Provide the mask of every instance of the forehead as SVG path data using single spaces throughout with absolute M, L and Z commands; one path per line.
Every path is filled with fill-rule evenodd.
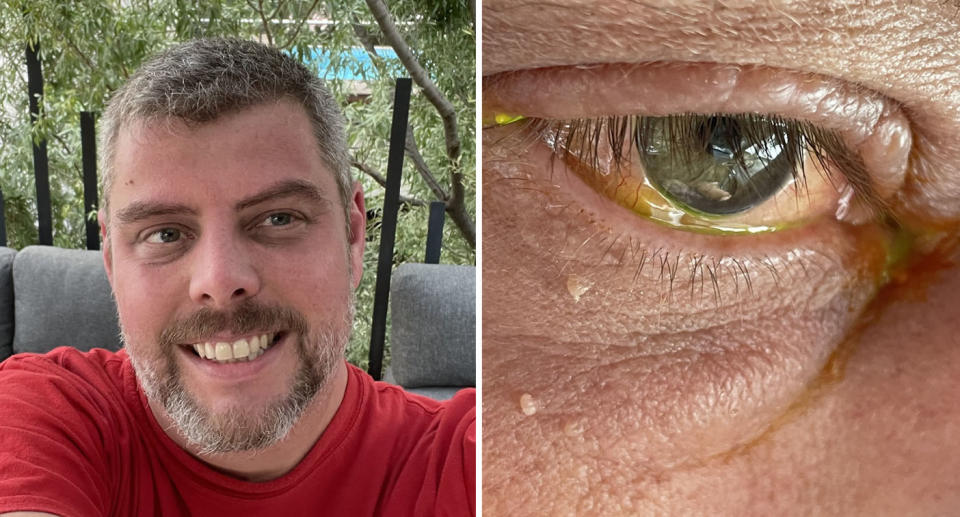
M 307 180 L 316 185 L 322 192 L 336 192 L 334 177 L 321 159 L 309 118 L 303 108 L 293 102 L 284 100 L 255 106 L 224 115 L 212 121 L 194 125 L 177 119 L 139 121 L 122 128 L 118 135 L 113 165 L 114 176 L 109 194 L 111 213 L 131 201 L 157 201 L 175 197 L 180 202 L 187 202 L 202 195 L 216 194 L 215 200 L 227 202 L 241 198 L 263 187 L 284 179 Z

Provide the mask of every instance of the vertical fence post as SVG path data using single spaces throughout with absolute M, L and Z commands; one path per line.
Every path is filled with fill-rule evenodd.
M 2 189 L 0 189 L 0 246 L 7 247 L 7 234 L 5 222 L 5 203 L 3 195 Z
M 428 222 L 428 229 L 426 245 L 426 250 L 424 262 L 430 264 L 438 264 L 440 259 L 442 243 L 443 229 L 445 218 L 445 213 L 446 203 L 439 201 L 434 201 L 430 203 L 430 210 Z
M 100 250 L 99 229 L 96 219 L 92 220 L 87 215 L 98 208 L 96 157 L 95 113 L 85 111 L 80 113 L 82 158 L 84 197 L 84 218 L 86 230 L 86 245 L 88 250 Z
M 51 205 L 46 139 L 37 142 L 33 142 L 33 153 L 37 198 L 39 245 L 53 245 Z M 38 41 L 26 44 L 26 55 L 28 79 L 29 106 L 32 124 L 36 124 L 39 118 L 39 102 L 43 95 L 43 79 L 41 65 L 39 58 L 40 45 Z
M 386 189 L 382 214 L 380 247 L 379 251 L 370 344 L 368 373 L 377 381 L 381 378 L 386 326 L 386 320 L 399 202 L 401 179 L 404 156 L 409 104 L 412 83 L 410 78 L 398 78 L 396 84 L 390 144 L 387 169 Z

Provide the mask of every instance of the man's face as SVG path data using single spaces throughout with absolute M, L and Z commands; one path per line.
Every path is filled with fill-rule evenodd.
M 630 1 L 626 0 L 547 2 L 492 0 L 484 2 L 484 117 L 523 115 L 526 121 L 483 130 L 483 351 L 484 507 L 493 515 L 587 514 L 612 515 L 936 515 L 956 512 L 960 479 L 956 434 L 960 417 L 960 343 L 957 336 L 960 255 L 955 236 L 960 214 L 960 22 L 955 2 Z M 757 235 L 696 234 L 652 223 L 584 182 L 581 171 L 550 149 L 555 140 L 529 130 L 531 120 L 605 119 L 611 116 L 657 116 L 686 113 L 759 113 L 803 120 L 840 132 L 866 162 L 872 188 L 887 188 L 888 210 L 917 229 L 945 228 L 954 234 L 934 246 L 933 231 L 914 243 L 915 257 L 937 251 L 883 279 L 884 262 L 895 258 L 897 249 L 879 223 L 853 224 L 833 216 L 839 204 L 824 203 L 825 214 L 792 229 Z
M 314 396 L 343 365 L 342 355 L 352 322 L 352 293 L 360 277 L 364 235 L 363 197 L 357 185 L 348 208 L 352 235 L 348 241 L 344 214 L 334 177 L 319 157 L 306 113 L 298 105 L 285 101 L 260 105 L 193 127 L 174 120 L 132 125 L 118 137 L 105 240 L 105 264 L 117 301 L 125 345 L 153 407 L 167 413 L 183 435 L 203 452 L 221 452 L 262 448 L 283 437 Z

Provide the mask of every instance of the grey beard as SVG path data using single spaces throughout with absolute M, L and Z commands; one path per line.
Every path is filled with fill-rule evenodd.
M 180 370 L 174 356 L 175 346 L 163 343 L 159 344 L 159 354 L 150 361 L 142 361 L 138 354 L 128 354 L 139 382 L 149 401 L 160 402 L 179 434 L 185 438 L 191 448 L 201 455 L 234 452 L 253 452 L 262 450 L 283 440 L 317 396 L 327 388 L 332 374 L 343 358 L 352 325 L 353 303 L 349 304 L 344 321 L 308 334 L 301 333 L 306 328 L 300 327 L 295 344 L 299 358 L 299 368 L 287 393 L 270 402 L 255 415 L 242 408 L 234 408 L 216 415 L 201 406 L 193 395 L 183 387 Z M 122 332 L 124 342 L 129 343 L 126 333 Z

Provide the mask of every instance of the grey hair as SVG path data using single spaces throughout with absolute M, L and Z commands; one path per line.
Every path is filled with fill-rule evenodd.
M 320 157 L 333 173 L 344 209 L 348 235 L 350 226 L 349 209 L 353 184 L 350 172 L 343 117 L 338 104 L 322 80 L 293 58 L 276 49 L 253 41 L 217 38 L 196 40 L 176 45 L 147 60 L 111 97 L 101 121 L 100 144 L 102 151 L 102 167 L 101 184 L 105 213 L 109 203 L 109 195 L 115 173 L 113 166 L 118 136 L 121 130 L 137 121 L 180 120 L 189 123 L 200 124 L 212 121 L 223 115 L 272 101 L 289 99 L 301 104 L 310 118 Z

